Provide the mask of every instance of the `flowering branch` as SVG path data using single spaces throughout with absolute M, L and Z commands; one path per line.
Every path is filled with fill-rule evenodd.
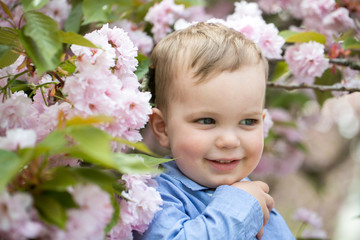
M 354 70 L 360 70 L 360 64 L 358 62 L 354 62 L 347 59 L 334 58 L 329 60 L 331 64 L 332 63 L 335 64 L 349 67 Z
M 304 83 L 297 85 L 291 85 L 268 82 L 267 85 L 268 87 L 275 88 L 290 90 L 301 89 L 309 89 L 318 90 L 323 92 L 328 91 L 347 91 L 351 93 L 352 92 L 360 92 L 360 88 L 354 88 L 343 86 L 335 86 L 315 85 L 309 85 Z

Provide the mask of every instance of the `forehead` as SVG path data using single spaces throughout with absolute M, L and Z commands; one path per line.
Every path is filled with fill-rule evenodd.
M 172 95 L 174 96 L 171 101 L 179 103 L 189 103 L 189 106 L 201 105 L 206 106 L 210 106 L 218 104 L 223 105 L 231 104 L 236 105 L 244 103 L 252 105 L 259 105 L 263 106 L 265 95 L 265 87 L 266 81 L 263 72 L 263 68 L 262 64 L 257 64 L 253 65 L 246 65 L 232 72 L 228 71 L 222 72 L 209 78 L 199 83 L 197 78 L 192 77 L 191 71 L 185 71 L 178 75 L 176 80 L 174 83 Z

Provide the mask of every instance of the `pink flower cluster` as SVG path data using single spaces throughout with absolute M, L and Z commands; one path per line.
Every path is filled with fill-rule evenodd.
M 160 194 L 155 190 L 156 182 L 151 177 L 150 175 L 123 175 L 122 179 L 125 183 L 127 190 L 122 192 L 122 196 L 118 200 L 120 207 L 120 219 L 117 225 L 108 233 L 107 238 L 109 240 L 115 240 L 120 239 L 129 240 L 133 239 L 132 230 L 138 231 L 140 233 L 145 232 L 154 215 L 160 208 L 162 201 Z
M 30 147 L 34 147 L 36 142 L 36 133 L 34 130 L 30 129 L 27 130 L 19 128 L 13 128 L 15 129 L 11 129 L 6 132 L 6 137 L 0 137 L 0 149 L 7 149 L 12 151 L 16 151 L 18 149 Z
M 262 12 L 259 8 L 257 3 L 248 3 L 244 1 L 241 2 L 235 2 L 235 8 L 234 13 L 228 16 L 226 20 L 213 18 L 206 21 L 209 22 L 220 23 L 242 33 L 248 38 L 253 41 L 259 46 L 263 53 L 266 58 L 273 59 L 277 59 L 281 58 L 282 51 L 282 47 L 286 41 L 278 35 L 279 31 L 274 24 L 267 24 L 261 16 Z M 192 24 L 197 23 L 195 22 L 190 23 L 180 18 L 175 24 L 175 28 L 176 30 L 185 28 Z
M 71 48 L 76 55 L 78 60 L 76 64 L 78 72 L 66 79 L 63 91 L 73 106 L 71 115 L 89 116 L 102 114 L 114 117 L 114 121 L 110 124 L 101 127 L 115 137 L 123 138 L 135 142 L 141 140 L 139 129 L 143 127 L 148 120 L 148 116 L 151 112 L 151 108 L 149 102 L 151 95 L 147 92 L 139 92 L 139 83 L 134 72 L 137 66 L 137 49 L 129 38 L 126 32 L 122 29 L 115 27 L 111 29 L 107 24 L 100 29 L 85 35 L 85 37 L 100 47 L 98 48 L 90 48 L 75 46 Z
M 266 58 L 274 59 L 281 58 L 282 49 L 281 49 L 285 42 L 283 38 L 278 35 L 279 32 L 273 23 L 268 24 L 264 21 L 261 15 L 262 13 L 259 8 L 257 3 L 248 3 L 244 1 L 235 3 L 235 9 L 233 14 L 228 16 L 226 21 L 226 25 L 233 28 L 238 31 L 243 33 L 247 37 L 255 42 L 261 49 L 263 53 Z
M 11 195 L 7 192 L 4 191 L 0 196 L 0 239 L 19 240 L 34 239 L 38 237 L 42 232 L 43 226 L 40 222 L 36 220 L 36 211 L 32 205 L 33 201 L 31 195 L 27 193 L 18 192 Z
M 52 234 L 52 239 L 57 240 L 82 239 L 85 240 L 100 240 L 104 239 L 105 231 L 104 232 L 106 226 L 112 218 L 113 210 L 111 203 L 110 195 L 102 190 L 96 185 L 77 185 L 71 192 L 75 202 L 78 204 L 79 208 L 75 209 L 71 209 L 67 211 L 67 216 L 68 218 L 65 230 L 55 229 Z
M 65 21 L 70 13 L 71 9 L 71 4 L 69 4 L 67 0 L 51 0 L 44 6 L 46 7 L 41 8 L 40 11 L 52 18 L 59 24 L 59 28 L 61 29 L 64 27 Z
M 297 143 L 301 142 L 303 137 L 299 129 L 289 126 L 288 127 L 286 123 L 292 122 L 292 118 L 287 111 L 280 109 L 270 109 L 269 112 L 273 121 L 273 125 L 271 129 L 274 135 L 281 136 L 277 139 L 273 139 L 266 144 L 262 158 L 254 172 L 255 175 L 264 176 L 274 175 L 281 176 L 293 173 L 299 169 L 305 158 L 305 154 L 297 147 Z M 264 122 L 264 129 L 265 127 L 265 120 Z
M 35 130 L 38 142 L 56 128 L 59 111 L 63 112 L 67 118 L 79 115 L 85 117 L 96 115 L 105 115 L 114 117 L 114 122 L 100 126 L 115 137 L 123 138 L 135 142 L 141 140 L 139 129 L 145 125 L 151 112 L 151 108 L 149 103 L 150 93 L 140 92 L 138 88 L 140 84 L 134 72 L 138 63 L 136 59 L 137 49 L 123 30 L 115 27 L 111 30 L 107 24 L 100 29 L 84 36 L 100 47 L 98 48 L 89 48 L 77 46 L 72 46 L 72 50 L 76 54 L 78 61 L 76 62 L 77 72 L 65 79 L 65 84 L 62 90 L 66 97 L 67 101 L 52 103 L 48 101 L 46 105 L 43 98 L 48 99 L 48 92 L 51 90 L 46 87 L 39 88 L 32 100 L 22 91 L 11 94 L 0 106 L 0 137 L 4 137 L 7 130 L 18 128 Z M 22 63 L 21 59 L 15 63 L 17 64 L 2 70 L 1 75 L 6 76 L 18 73 L 17 66 Z M 40 84 L 49 83 L 50 88 L 58 82 L 45 75 L 41 80 L 36 80 Z M 14 149 L 9 145 L 8 149 Z
M 153 40 L 150 36 L 149 36 L 138 26 L 134 23 L 130 21 L 126 20 L 120 20 L 122 21 L 118 21 L 111 24 L 109 25 L 112 27 L 116 26 L 121 28 L 126 32 L 127 32 L 129 37 L 134 44 L 138 49 L 138 51 L 146 55 L 148 55 L 151 51 L 154 45 Z
M 354 28 L 355 24 L 354 20 L 350 16 L 348 9 L 341 7 L 336 7 L 336 0 L 319 0 L 315 1 L 311 0 L 260 0 L 259 5 L 266 13 L 276 13 L 282 10 L 285 10 L 295 17 L 303 20 L 302 25 L 306 28 L 304 30 L 317 31 L 323 34 L 327 37 L 327 43 L 329 44 L 333 42 L 333 38 L 337 36 L 340 33 L 348 30 Z
M 159 41 L 169 33 L 172 31 L 171 27 L 177 19 L 181 18 L 185 13 L 185 9 L 184 5 L 178 5 L 174 3 L 174 0 L 164 0 L 159 3 L 155 3 L 154 7 L 151 7 L 145 17 L 145 20 L 153 24 L 151 31 L 153 34 L 154 41 L 157 42 Z
M 306 229 L 301 233 L 301 237 L 307 239 L 324 239 L 328 238 L 326 233 L 322 228 L 322 223 L 323 225 L 322 219 L 318 215 L 316 212 L 309 210 L 305 208 L 299 208 L 296 212 L 293 217 L 294 220 L 301 221 L 311 227 Z
M 294 75 L 298 82 L 310 84 L 313 83 L 315 77 L 320 77 L 323 73 L 329 66 L 329 61 L 324 55 L 325 48 L 322 44 L 315 42 L 307 42 L 309 43 L 296 44 L 287 48 L 284 58 L 288 64 L 290 69 Z

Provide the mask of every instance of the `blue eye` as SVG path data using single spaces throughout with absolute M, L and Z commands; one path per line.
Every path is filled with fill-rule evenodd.
M 199 119 L 195 122 L 202 124 L 208 125 L 209 124 L 215 124 L 215 120 L 211 118 L 202 118 L 200 119 Z
M 240 123 L 240 124 L 244 125 L 251 126 L 255 125 L 258 121 L 257 119 L 243 119 L 245 120 L 241 120 Z

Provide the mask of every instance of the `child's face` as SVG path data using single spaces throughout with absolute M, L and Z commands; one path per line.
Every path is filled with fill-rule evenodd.
M 263 119 L 264 115 L 263 106 L 265 94 L 265 78 L 262 64 L 245 66 L 234 72 L 225 72 L 205 82 L 196 85 L 190 74 L 186 73 L 179 80 L 180 84 L 174 84 L 181 89 L 181 96 L 169 103 L 165 121 L 168 144 L 179 168 L 186 176 L 201 185 L 213 188 L 224 184 L 229 185 L 241 180 L 252 172 L 259 162 L 263 148 Z

